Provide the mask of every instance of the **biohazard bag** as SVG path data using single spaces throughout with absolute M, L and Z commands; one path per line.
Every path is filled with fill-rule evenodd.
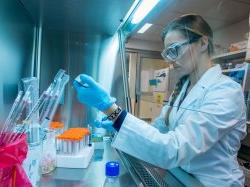
M 22 167 L 22 163 L 23 161 L 26 157 L 28 149 L 28 147 L 26 139 L 26 135 L 22 135 L 15 140 L 16 141 L 12 141 L 9 143 L 3 143 L 0 147 L 0 187 L 30 187 L 32 186 L 25 172 Z M 11 135 L 12 136 L 15 134 Z

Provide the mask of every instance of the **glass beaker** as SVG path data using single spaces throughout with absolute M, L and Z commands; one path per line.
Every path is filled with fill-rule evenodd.
M 41 157 L 42 149 L 42 145 L 40 144 L 29 144 L 27 156 L 22 165 L 32 185 L 32 186 L 37 187 L 40 181 L 40 171 L 39 166 Z
M 46 174 L 51 172 L 55 169 L 56 165 L 56 150 L 55 135 L 55 131 L 48 129 L 44 129 L 44 137 L 42 143 L 43 148 L 41 161 L 40 162 L 40 168 L 41 174 Z

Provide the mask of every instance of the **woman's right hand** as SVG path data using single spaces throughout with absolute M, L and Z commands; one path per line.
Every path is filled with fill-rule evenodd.
M 83 104 L 94 107 L 101 111 L 105 111 L 109 109 L 115 103 L 116 99 L 110 96 L 110 94 L 98 83 L 91 77 L 85 74 L 81 74 L 80 77 L 80 84 L 79 82 L 75 80 L 73 83 L 73 85 L 77 93 L 77 97 L 80 103 L 81 102 Z

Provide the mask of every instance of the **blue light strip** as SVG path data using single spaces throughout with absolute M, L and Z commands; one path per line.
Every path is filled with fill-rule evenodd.
M 131 23 L 133 24 L 137 24 L 144 19 L 149 12 L 153 9 L 160 0 L 142 0 L 141 4 L 139 6 L 135 12 L 132 19 Z
M 153 24 L 147 23 L 136 33 L 140 33 L 141 34 L 148 30 L 152 25 Z

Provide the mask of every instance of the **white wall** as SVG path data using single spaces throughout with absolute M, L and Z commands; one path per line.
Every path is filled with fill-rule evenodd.
M 248 18 L 245 19 L 239 22 L 215 31 L 214 32 L 214 42 L 215 44 L 219 44 L 225 48 L 228 48 L 231 43 L 233 43 L 241 41 L 246 40 L 245 35 L 249 30 L 249 23 Z M 137 49 L 155 51 L 162 51 L 163 47 L 163 43 L 159 42 L 147 41 L 134 38 L 130 38 L 126 44 L 127 49 L 128 48 Z
M 218 30 L 214 31 L 214 43 L 219 44 L 224 47 L 227 48 L 228 48 L 231 43 L 239 42 L 240 41 L 247 40 L 245 37 L 245 35 L 248 31 L 249 33 L 249 23 L 248 18 L 243 20 L 242 21 L 237 23 L 223 28 Z
M 126 44 L 126 48 L 137 49 L 143 50 L 156 51 L 162 51 L 163 47 L 163 43 L 161 42 L 145 41 L 146 40 L 134 39 L 132 38 L 131 40 L 130 38 Z

